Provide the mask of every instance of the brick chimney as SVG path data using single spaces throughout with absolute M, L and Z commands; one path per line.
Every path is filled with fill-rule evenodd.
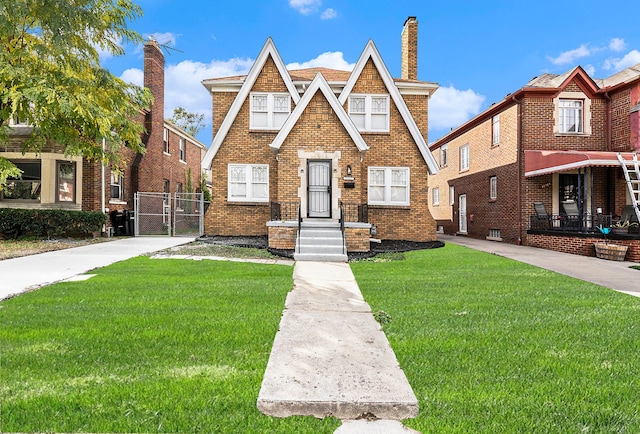
M 415 16 L 409 16 L 405 22 L 401 37 L 402 41 L 402 51 L 401 78 L 404 79 L 417 80 L 417 60 L 418 38 L 418 22 Z
M 150 111 L 145 120 L 145 124 L 150 143 L 163 143 L 164 111 L 164 69 L 165 61 L 163 52 L 157 42 L 150 38 L 144 45 L 144 86 L 149 89 L 154 99 Z

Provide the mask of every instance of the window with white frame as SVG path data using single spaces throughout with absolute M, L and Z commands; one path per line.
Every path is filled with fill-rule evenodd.
M 450 205 L 454 205 L 455 203 L 455 190 L 454 186 L 450 186 L 449 189 L 449 203 Z
M 467 144 L 460 147 L 460 171 L 468 170 L 469 168 L 469 145 Z
M 410 175 L 408 167 L 369 167 L 368 172 L 368 203 L 372 205 L 391 205 L 408 206 L 410 202 L 409 194 L 410 190 Z
M 432 189 L 432 204 L 435 205 L 439 205 L 439 200 L 440 192 L 438 187 Z
M 440 147 L 440 167 L 445 167 L 447 166 L 448 158 L 448 144 L 445 144 Z
M 251 100 L 250 123 L 250 129 L 277 129 L 281 128 L 291 112 L 290 95 L 287 93 L 251 93 Z
M 124 199 L 124 177 L 123 173 L 119 173 L 116 171 L 111 171 L 110 178 L 110 200 L 123 201 Z
M 175 206 L 179 209 L 183 209 L 183 184 L 177 181 L 176 185 Z
M 169 145 L 169 130 L 166 128 L 164 128 L 163 135 L 163 148 L 164 152 L 168 154 L 170 150 Z
M 498 145 L 500 140 L 500 114 L 493 116 L 492 121 L 492 145 Z
M 567 99 L 559 99 L 559 133 L 583 133 L 583 100 Z
M 269 198 L 269 166 L 257 164 L 228 164 L 228 201 L 251 202 L 268 202 Z
M 349 115 L 354 123 L 360 131 L 379 132 L 389 132 L 389 118 L 390 108 L 389 110 L 390 101 L 388 95 L 351 95 L 349 98 L 348 109 Z
M 181 137 L 179 141 L 179 155 L 180 161 L 186 162 L 186 143 L 185 139 Z
M 490 199 L 497 199 L 497 177 L 495 176 L 491 176 L 490 179 L 490 189 L 489 187 L 490 193 Z

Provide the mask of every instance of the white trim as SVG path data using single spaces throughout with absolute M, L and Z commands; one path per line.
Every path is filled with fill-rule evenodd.
M 363 128 L 358 130 L 364 133 L 373 132 L 389 132 L 390 122 L 390 99 L 389 94 L 374 94 L 370 93 L 356 94 L 355 93 L 348 96 L 348 110 L 349 116 L 353 119 L 352 115 L 362 115 L 364 118 L 364 124 Z M 372 127 L 373 123 L 373 99 L 376 98 L 385 100 L 386 111 L 383 113 L 374 113 L 377 115 L 385 115 L 385 124 L 383 128 L 376 129 Z M 356 112 L 352 111 L 352 98 L 364 98 L 364 103 L 365 107 L 363 112 Z
M 256 60 L 250 70 L 239 92 L 226 115 L 225 118 L 204 157 L 201 164 L 203 169 L 210 169 L 212 161 L 224 140 L 255 83 L 267 60 L 270 54 L 288 90 L 295 105 L 300 101 L 300 97 L 282 60 L 271 38 L 268 38 Z
M 438 163 L 430 152 L 427 144 L 424 139 L 399 90 L 389 72 L 372 40 L 369 40 L 365 48 L 351 74 L 339 98 L 340 105 L 344 105 L 348 97 L 351 93 L 369 58 L 373 61 L 391 97 L 400 113 L 412 136 L 428 168 L 429 174 L 434 174 L 438 173 Z
M 269 202 L 269 164 L 254 164 L 232 163 L 228 163 L 227 184 L 227 202 L 251 202 L 264 203 Z M 231 168 L 234 166 L 242 166 L 245 170 L 245 177 L 244 183 L 246 184 L 245 197 L 241 197 L 239 198 L 231 196 Z M 254 198 L 252 185 L 254 185 L 253 178 L 253 173 L 252 169 L 255 167 L 261 167 L 266 168 L 267 174 L 266 189 L 267 187 L 266 198 Z
M 393 206 L 410 206 L 410 195 L 411 185 L 410 178 L 411 174 L 410 167 L 371 166 L 370 166 L 367 169 L 367 188 L 368 192 L 367 203 L 370 205 Z M 391 201 L 391 173 L 395 170 L 401 170 L 406 172 L 407 179 L 406 190 L 406 197 L 404 201 Z M 385 170 L 384 195 L 384 199 L 381 201 L 376 201 L 371 199 L 371 170 Z
M 331 89 L 327 81 L 321 73 L 317 73 L 313 80 L 291 114 L 287 119 L 282 127 L 270 145 L 273 150 L 279 150 L 285 140 L 311 100 L 318 90 L 322 92 L 334 111 L 349 134 L 359 151 L 367 151 L 369 147 L 360 134 L 357 128 L 338 100 L 338 99 Z

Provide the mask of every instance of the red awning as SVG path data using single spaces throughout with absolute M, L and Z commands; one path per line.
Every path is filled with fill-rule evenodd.
M 616 152 L 592 151 L 555 151 L 525 150 L 525 177 L 530 177 L 594 166 L 621 166 Z M 631 160 L 633 155 L 630 151 L 621 154 L 625 160 Z

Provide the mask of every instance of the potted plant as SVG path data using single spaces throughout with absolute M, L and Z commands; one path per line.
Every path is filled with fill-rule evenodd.
M 628 233 L 630 225 L 630 224 L 629 220 L 625 220 L 623 221 L 619 221 L 613 224 L 612 223 L 611 229 L 614 234 L 624 234 Z
M 600 226 L 598 228 L 604 236 L 605 242 L 598 242 L 594 243 L 596 257 L 603 259 L 619 261 L 624 261 L 625 256 L 628 249 L 628 246 L 612 244 L 608 243 L 607 235 L 611 232 L 611 228 Z

